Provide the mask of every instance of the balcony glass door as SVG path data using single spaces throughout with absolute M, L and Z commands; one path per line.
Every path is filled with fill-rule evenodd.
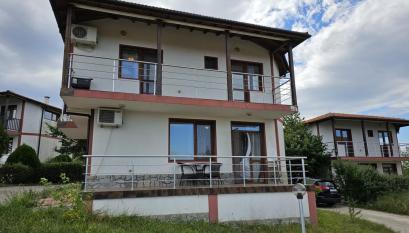
M 259 124 L 232 123 L 232 140 L 233 162 L 233 170 L 235 183 L 241 183 L 245 182 L 254 183 L 264 183 L 265 171 L 267 171 L 266 166 L 265 159 L 260 157 L 254 157 L 257 156 L 265 156 L 264 133 L 262 125 Z
M 388 157 L 392 154 L 390 150 L 391 144 L 392 143 L 390 135 L 392 134 L 388 131 L 380 131 L 378 132 L 378 136 L 380 147 L 380 149 L 382 156 L 387 157 Z
M 354 150 L 353 146 L 351 130 L 349 129 L 336 129 L 336 142 L 337 146 L 338 156 L 344 156 L 353 157 L 354 155 Z
M 241 101 L 250 102 L 250 91 L 262 91 L 262 65 L 258 63 L 247 62 L 232 60 L 232 73 L 233 95 L 233 100 L 237 101 Z
M 140 90 L 139 90 L 141 94 L 154 94 L 155 86 L 156 74 L 156 70 L 157 54 L 155 49 L 142 48 L 138 47 L 126 46 L 120 46 L 120 59 L 119 70 L 120 78 L 129 79 L 139 80 L 140 84 Z

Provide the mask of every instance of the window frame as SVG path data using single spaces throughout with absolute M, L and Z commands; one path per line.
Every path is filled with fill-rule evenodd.
M 243 89 L 240 89 L 232 87 L 232 92 L 237 91 L 243 91 L 244 93 L 244 102 L 250 102 L 251 100 L 250 92 L 262 92 L 264 88 L 263 82 L 263 78 L 264 72 L 263 63 L 250 61 L 239 60 L 235 59 L 231 59 L 231 65 L 233 68 L 233 63 L 237 64 L 241 66 L 243 71 L 241 72 L 232 71 L 233 74 L 238 73 L 244 73 L 243 76 Z M 248 70 L 248 66 L 250 65 L 254 65 L 259 67 L 260 73 L 258 74 L 253 74 L 254 76 L 258 76 L 258 91 L 257 89 L 251 90 L 249 85 L 250 85 L 251 80 L 249 79 Z
M 58 121 L 59 116 L 60 115 L 56 113 L 51 111 L 45 110 L 44 109 L 44 113 L 43 118 L 50 121 L 54 121 L 54 122 Z M 51 119 L 50 119 L 46 117 L 46 113 L 50 113 L 51 115 Z M 55 120 L 53 119 L 55 116 Z
M 204 69 L 211 70 L 217 70 L 219 69 L 218 62 L 218 57 L 208 56 L 204 56 Z M 206 64 L 207 59 L 215 59 L 216 65 L 216 67 L 214 68 L 210 68 L 206 67 L 207 62 Z
M 374 137 L 374 133 L 373 130 L 367 130 L 367 133 L 368 137 Z
M 173 162 L 174 159 L 170 157 L 172 156 L 170 150 L 171 146 L 170 142 L 171 140 L 170 135 L 171 137 L 171 131 L 170 131 L 172 122 L 173 123 L 180 123 L 193 124 L 194 130 L 193 136 L 194 150 L 193 159 L 191 160 L 186 160 L 180 159 L 182 160 L 175 159 L 176 162 L 191 162 L 210 161 L 206 158 L 204 159 L 199 157 L 197 153 L 197 125 L 203 125 L 207 124 L 210 125 L 211 129 L 211 147 L 212 153 L 210 154 L 215 156 L 216 157 L 212 157 L 212 162 L 217 162 L 217 149 L 216 126 L 216 121 L 214 120 L 192 119 L 170 118 L 169 117 L 168 126 L 168 162 Z

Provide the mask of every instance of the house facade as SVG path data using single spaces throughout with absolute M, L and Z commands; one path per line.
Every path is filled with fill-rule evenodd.
M 64 43 L 64 62 L 61 91 L 61 96 L 65 104 L 64 113 L 88 117 L 88 128 L 75 127 L 75 119 L 66 125 L 73 134 L 75 130 L 86 132 L 89 140 L 84 191 L 92 194 L 90 201 L 93 211 L 105 211 L 112 214 L 126 213 L 148 216 L 190 216 L 203 217 L 211 221 L 274 220 L 294 220 L 297 216 L 297 203 L 291 191 L 292 183 L 305 181 L 304 158 L 285 158 L 281 117 L 297 111 L 294 66 L 292 49 L 310 37 L 307 33 L 303 33 L 266 27 L 126 2 L 114 1 L 50 0 Z M 311 191 L 304 201 L 306 206 L 315 204 Z M 314 220 L 315 213 L 313 207 L 305 209 L 305 214 Z M 236 202 L 244 203 L 237 207 Z
M 49 135 L 47 124 L 55 127 L 61 113 L 61 109 L 48 104 L 48 96 L 43 103 L 34 99 L 9 91 L 0 92 L 0 115 L 1 123 L 9 136 L 9 145 L 4 155 L 7 155 L 14 151 L 19 145 L 26 144 L 32 147 L 37 153 L 41 161 L 44 161 L 57 155 L 54 150 L 59 144 L 59 140 Z M 8 156 L 2 156 L 1 160 L 3 164 Z
M 408 153 L 408 143 L 398 142 L 398 137 L 399 129 L 409 125 L 409 120 L 396 118 L 351 114 L 333 113 L 328 113 L 305 121 L 313 134 L 321 136 L 323 141 L 327 146 L 328 151 L 331 153 L 333 158 L 354 161 L 361 165 L 371 166 L 381 173 L 394 174 L 402 175 L 402 161 L 409 160 Z

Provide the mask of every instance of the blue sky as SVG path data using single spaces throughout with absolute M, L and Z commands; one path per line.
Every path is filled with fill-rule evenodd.
M 301 114 L 307 118 L 328 112 L 360 113 L 409 118 L 409 48 L 408 44 L 409 32 L 409 0 L 364 0 L 360 1 L 316 0 L 160 0 L 132 0 L 135 2 L 207 15 L 299 31 L 308 31 L 313 37 L 295 49 L 297 93 Z M 20 1 L 17 5 L 15 0 L 3 0 L 0 6 L 0 76 L 0 89 L 9 89 L 41 100 L 44 95 L 49 95 L 53 104 L 61 106 L 62 102 L 59 96 L 63 46 L 48 0 Z M 400 140 L 409 142 L 409 127 L 401 129 Z

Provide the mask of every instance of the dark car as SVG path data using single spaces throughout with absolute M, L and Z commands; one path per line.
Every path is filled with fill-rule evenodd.
M 317 205 L 321 205 L 332 206 L 341 201 L 341 196 L 337 189 L 335 184 L 334 182 L 330 180 L 321 179 L 314 182 L 315 189 L 316 193 L 316 201 Z

